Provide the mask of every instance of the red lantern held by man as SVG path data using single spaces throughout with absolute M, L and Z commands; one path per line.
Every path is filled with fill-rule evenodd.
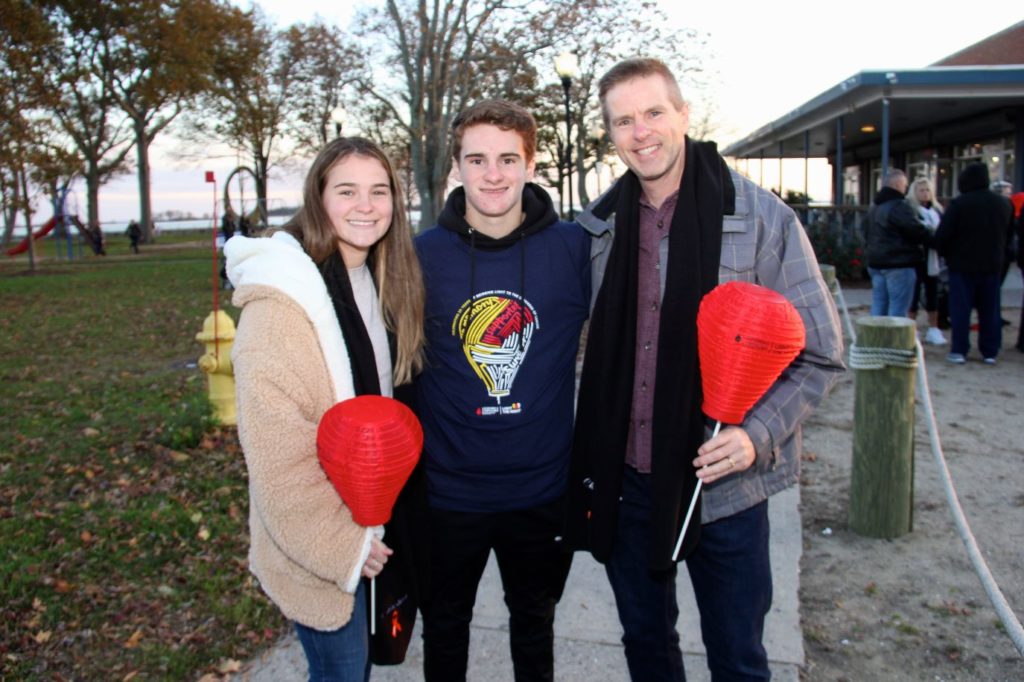
M 722 424 L 741 424 L 747 413 L 798 355 L 806 344 L 804 323 L 795 308 L 784 296 L 768 288 L 745 282 L 734 281 L 719 285 L 702 299 L 697 317 L 698 343 L 703 393 L 702 412 L 717 421 L 712 437 L 717 436 Z M 702 486 L 702 480 L 698 479 L 673 556 L 676 560 Z

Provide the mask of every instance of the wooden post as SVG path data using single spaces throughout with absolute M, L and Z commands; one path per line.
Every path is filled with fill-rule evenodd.
M 836 270 L 833 265 L 819 264 L 819 268 L 823 278 L 830 292 L 834 295 L 836 290 Z
M 915 369 L 887 366 L 882 369 L 856 369 L 852 469 L 848 520 L 851 530 L 863 536 L 882 538 L 895 538 L 912 530 L 914 459 L 914 391 Z M 909 350 L 914 349 L 915 325 L 910 319 L 899 317 L 866 317 L 857 320 L 857 345 L 862 348 L 878 348 Z

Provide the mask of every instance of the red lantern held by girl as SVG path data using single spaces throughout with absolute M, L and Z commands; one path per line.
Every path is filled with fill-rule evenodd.
M 411 410 L 397 400 L 377 395 L 363 395 L 337 403 L 324 414 L 318 427 L 317 450 L 321 465 L 357 523 L 369 527 L 382 525 L 390 519 L 395 502 L 418 461 L 423 446 L 423 432 L 420 423 Z M 375 581 L 371 581 L 370 600 L 371 614 L 376 614 L 376 600 Z M 370 634 L 376 634 L 376 616 L 370 618 Z
M 412 411 L 397 400 L 377 395 L 363 395 L 337 403 L 322 416 L 318 429 L 317 448 L 321 465 L 344 502 L 349 507 L 356 522 L 365 526 L 382 525 L 389 520 L 396 500 L 419 458 L 423 442 L 422 428 Z

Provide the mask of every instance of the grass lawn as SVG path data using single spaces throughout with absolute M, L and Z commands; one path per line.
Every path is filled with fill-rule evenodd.
M 38 274 L 26 275 L 27 257 L 0 261 L 0 679 L 195 679 L 204 673 L 228 670 L 278 637 L 286 625 L 247 572 L 247 478 L 235 430 L 216 425 L 210 417 L 205 379 L 193 364 L 204 349 L 194 338 L 212 307 L 210 251 L 193 245 L 201 236 L 167 238 L 130 257 L 125 237 L 109 236 L 108 258 L 88 256 L 70 263 L 54 261 L 52 244 L 44 248 Z

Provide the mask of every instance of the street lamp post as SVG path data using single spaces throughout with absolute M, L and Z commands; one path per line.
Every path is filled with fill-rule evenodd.
M 570 96 L 571 80 L 578 76 L 578 61 L 576 55 L 570 52 L 562 52 L 555 60 L 555 70 L 560 77 L 564 92 L 566 129 L 566 151 L 568 198 L 569 219 L 574 220 L 572 181 L 572 151 L 571 136 L 572 126 Z
M 343 126 L 346 120 L 347 114 L 346 110 L 343 107 L 339 106 L 332 110 L 330 117 L 334 124 L 336 137 L 341 138 Z

